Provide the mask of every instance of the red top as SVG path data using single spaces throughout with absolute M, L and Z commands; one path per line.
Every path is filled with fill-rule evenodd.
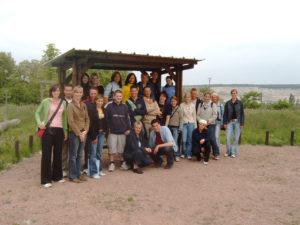
M 156 132 L 156 138 L 155 143 L 156 145 L 163 144 L 163 142 L 161 138 L 161 136 L 159 132 Z

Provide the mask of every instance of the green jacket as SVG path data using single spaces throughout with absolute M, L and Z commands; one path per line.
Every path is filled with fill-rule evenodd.
M 45 126 L 47 124 L 51 100 L 50 98 L 47 98 L 43 100 L 38 107 L 35 113 L 35 119 L 38 126 L 43 122 Z M 64 110 L 62 116 L 63 121 L 62 122 L 65 135 L 67 135 L 67 116 L 66 103 L 67 102 L 63 101 Z

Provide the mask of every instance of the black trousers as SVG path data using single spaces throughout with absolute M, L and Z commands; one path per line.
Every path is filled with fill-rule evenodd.
M 155 164 L 160 165 L 163 163 L 162 155 L 166 155 L 167 159 L 167 164 L 168 166 L 172 166 L 174 161 L 174 152 L 173 147 L 164 147 L 159 149 L 157 153 L 158 154 L 150 154 L 151 157 Z
M 62 128 L 47 128 L 42 138 L 42 147 L 41 170 L 41 184 L 51 183 L 53 181 L 57 181 L 61 180 L 63 176 L 62 171 L 62 147 L 64 139 L 64 133 Z M 52 150 L 53 152 L 53 161 L 52 158 Z
M 201 161 L 202 158 L 201 153 L 203 153 L 205 163 L 206 162 L 210 161 L 209 160 L 210 153 L 211 151 L 211 147 L 209 142 L 205 142 L 205 143 L 199 146 L 200 145 L 196 146 L 192 146 L 192 154 L 196 156 L 198 161 Z M 202 152 L 202 149 L 204 149 L 204 152 Z

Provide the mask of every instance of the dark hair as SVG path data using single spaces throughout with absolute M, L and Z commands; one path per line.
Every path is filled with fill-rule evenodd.
M 73 90 L 73 85 L 69 84 L 64 84 L 64 89 L 67 87 L 71 87 Z
M 129 82 L 130 77 L 133 76 L 134 76 L 135 80 L 134 84 L 138 83 L 137 82 L 137 79 L 135 74 L 133 73 L 129 73 L 126 78 L 125 83 L 126 86 Z
M 164 96 L 167 98 L 168 98 L 168 96 L 166 92 L 167 91 L 162 91 L 159 95 L 159 97 L 163 95 Z
M 55 84 L 51 86 L 49 90 L 49 96 L 50 98 L 53 97 L 52 92 L 57 91 L 55 90 L 60 90 L 60 85 L 56 84 Z
M 135 84 L 134 84 L 130 87 L 130 91 L 132 89 L 139 89 L 139 87 Z
M 114 82 L 115 77 L 118 75 L 120 76 L 120 82 L 119 80 L 118 84 L 121 89 L 122 85 L 122 77 L 119 71 L 114 71 L 112 74 L 111 78 L 111 82 Z
M 154 123 L 159 123 L 160 125 L 160 121 L 158 119 L 154 119 L 151 121 L 151 125 L 156 124 Z
M 95 72 L 94 71 L 91 75 L 91 79 L 93 77 L 97 77 L 98 79 L 98 74 Z
M 172 96 L 174 97 L 171 97 L 171 101 L 174 100 L 178 101 L 178 98 L 176 96 Z
M 166 76 L 166 80 L 169 79 L 173 80 L 171 76 Z
M 151 92 L 152 95 L 152 90 L 150 86 L 149 87 L 148 85 L 144 87 L 143 92 L 143 96 L 145 96 L 144 93 L 146 88 L 149 88 Z
M 93 90 L 97 91 L 97 94 L 99 92 L 97 87 L 91 87 L 89 90 L 89 94 L 91 90 Z
M 146 71 L 142 71 L 141 76 L 142 77 L 143 76 L 147 76 L 149 79 L 149 75 Z
M 85 77 L 85 76 L 89 79 L 90 79 L 89 75 L 86 73 L 84 73 L 81 77 L 81 84 L 82 82 L 83 77 Z
M 238 93 L 237 89 L 233 88 L 235 89 L 232 89 L 230 93 L 232 94 L 234 92 Z

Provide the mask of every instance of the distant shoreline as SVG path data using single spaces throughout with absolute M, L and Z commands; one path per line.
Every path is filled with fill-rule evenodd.
M 211 84 L 210 87 L 246 87 L 250 87 L 265 88 L 276 89 L 280 89 L 284 88 L 284 89 L 288 88 L 289 89 L 300 89 L 300 84 Z M 207 84 L 201 84 L 197 85 L 183 85 L 183 87 L 206 87 L 209 85 Z

